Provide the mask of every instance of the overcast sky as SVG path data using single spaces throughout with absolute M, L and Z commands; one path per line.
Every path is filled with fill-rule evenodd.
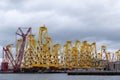
M 35 34 L 37 39 L 38 33 L 38 31 L 39 27 L 45 24 L 48 29 L 49 36 L 52 37 L 54 43 L 59 43 L 63 44 L 64 42 L 68 40 L 72 40 L 73 42 L 77 39 L 81 41 L 87 40 L 89 42 L 97 42 L 97 45 L 99 49 L 101 45 L 106 45 L 108 49 L 109 50 L 113 51 L 120 48 L 120 0 L 0 0 L 0 47 L 1 45 L 0 51 L 3 46 L 16 42 L 15 41 L 15 33 L 18 27 L 32 27 L 33 31 L 33 34 Z

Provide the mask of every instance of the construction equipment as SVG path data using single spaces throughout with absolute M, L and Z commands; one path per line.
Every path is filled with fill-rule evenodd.
M 5 47 L 3 47 L 3 52 L 4 50 L 5 54 L 11 63 L 15 72 L 19 72 L 21 68 L 21 65 L 24 54 L 25 47 L 26 41 L 26 37 L 29 36 L 27 35 L 31 33 L 31 28 L 27 28 L 27 30 L 25 34 L 21 28 L 18 28 L 17 32 L 15 33 L 18 35 L 20 35 L 18 36 L 22 38 L 22 42 L 20 46 L 19 45 L 19 49 L 17 45 L 17 51 L 18 51 L 16 55 L 16 59 L 15 60 L 12 54 L 11 47 L 12 49 L 11 45 L 9 45 Z
M 66 41 L 64 45 L 63 46 L 57 43 L 58 44 L 53 44 L 52 39 L 52 38 L 48 36 L 48 29 L 44 26 L 43 26 L 39 28 L 39 30 L 38 38 L 36 41 L 35 34 L 34 36 L 31 32 L 31 28 L 25 28 L 25 30 L 21 29 L 23 28 L 18 28 L 17 33 L 16 31 L 17 36 L 16 51 L 16 56 L 13 56 L 12 46 L 11 44 L 4 47 L 3 48 L 3 58 L 2 67 L 2 71 L 8 71 L 9 69 L 9 64 L 11 64 L 14 72 L 34 72 L 59 71 L 63 71 L 65 72 L 70 70 L 83 69 L 87 70 L 92 69 L 103 70 L 110 70 L 110 66 L 114 66 L 112 65 L 111 64 L 111 60 L 113 63 L 113 55 L 111 59 L 111 52 L 106 51 L 106 46 L 101 46 L 101 51 L 99 54 L 96 49 L 96 42 L 90 43 L 86 41 L 81 42 L 78 40 L 75 41 L 75 43 L 72 43 L 72 41 Z M 115 55 L 118 62 L 119 60 L 120 62 L 120 50 L 118 50 Z

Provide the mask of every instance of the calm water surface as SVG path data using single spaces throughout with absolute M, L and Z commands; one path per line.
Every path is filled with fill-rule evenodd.
M 0 80 L 120 80 L 120 76 L 83 76 L 77 75 L 73 76 L 69 76 L 66 74 L 0 74 Z

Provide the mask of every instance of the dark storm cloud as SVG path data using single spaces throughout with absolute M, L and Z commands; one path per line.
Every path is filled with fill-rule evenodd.
M 61 0 L 58 1 L 54 0 L 28 0 L 1 0 L 0 7 L 0 33 L 1 38 L 0 41 L 0 45 L 3 46 L 9 43 L 14 43 L 14 36 L 16 31 L 18 27 L 31 27 L 33 28 L 33 32 L 36 36 L 37 38 L 38 34 L 38 30 L 40 26 L 45 24 L 48 28 L 49 36 L 53 37 L 53 42 L 56 43 L 65 43 L 65 41 L 70 40 L 74 41 L 74 40 L 78 39 L 81 41 L 86 40 L 90 42 L 97 42 L 99 46 L 100 45 L 106 45 L 111 49 L 119 49 L 120 47 L 120 36 L 119 38 L 120 30 L 120 1 L 118 0 L 70 0 L 65 0 L 67 1 Z

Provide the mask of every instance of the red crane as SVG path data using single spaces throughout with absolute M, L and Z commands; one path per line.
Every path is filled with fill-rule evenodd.
M 8 59 L 9 59 L 10 62 L 10 61 L 14 69 L 14 71 L 20 71 L 21 64 L 23 59 L 23 55 L 24 55 L 25 44 L 26 45 L 26 38 L 29 34 L 31 34 L 31 28 L 24 28 L 28 30 L 26 32 L 23 32 L 22 28 L 18 28 L 17 32 L 16 32 L 16 35 L 19 35 L 22 38 L 22 44 L 21 45 L 18 54 L 16 55 L 16 59 L 15 60 L 11 52 L 10 52 L 9 46 L 3 47 L 3 51 L 5 51 L 3 52 L 4 54 L 3 55 L 7 56 Z M 4 52 L 5 52 L 5 53 Z

